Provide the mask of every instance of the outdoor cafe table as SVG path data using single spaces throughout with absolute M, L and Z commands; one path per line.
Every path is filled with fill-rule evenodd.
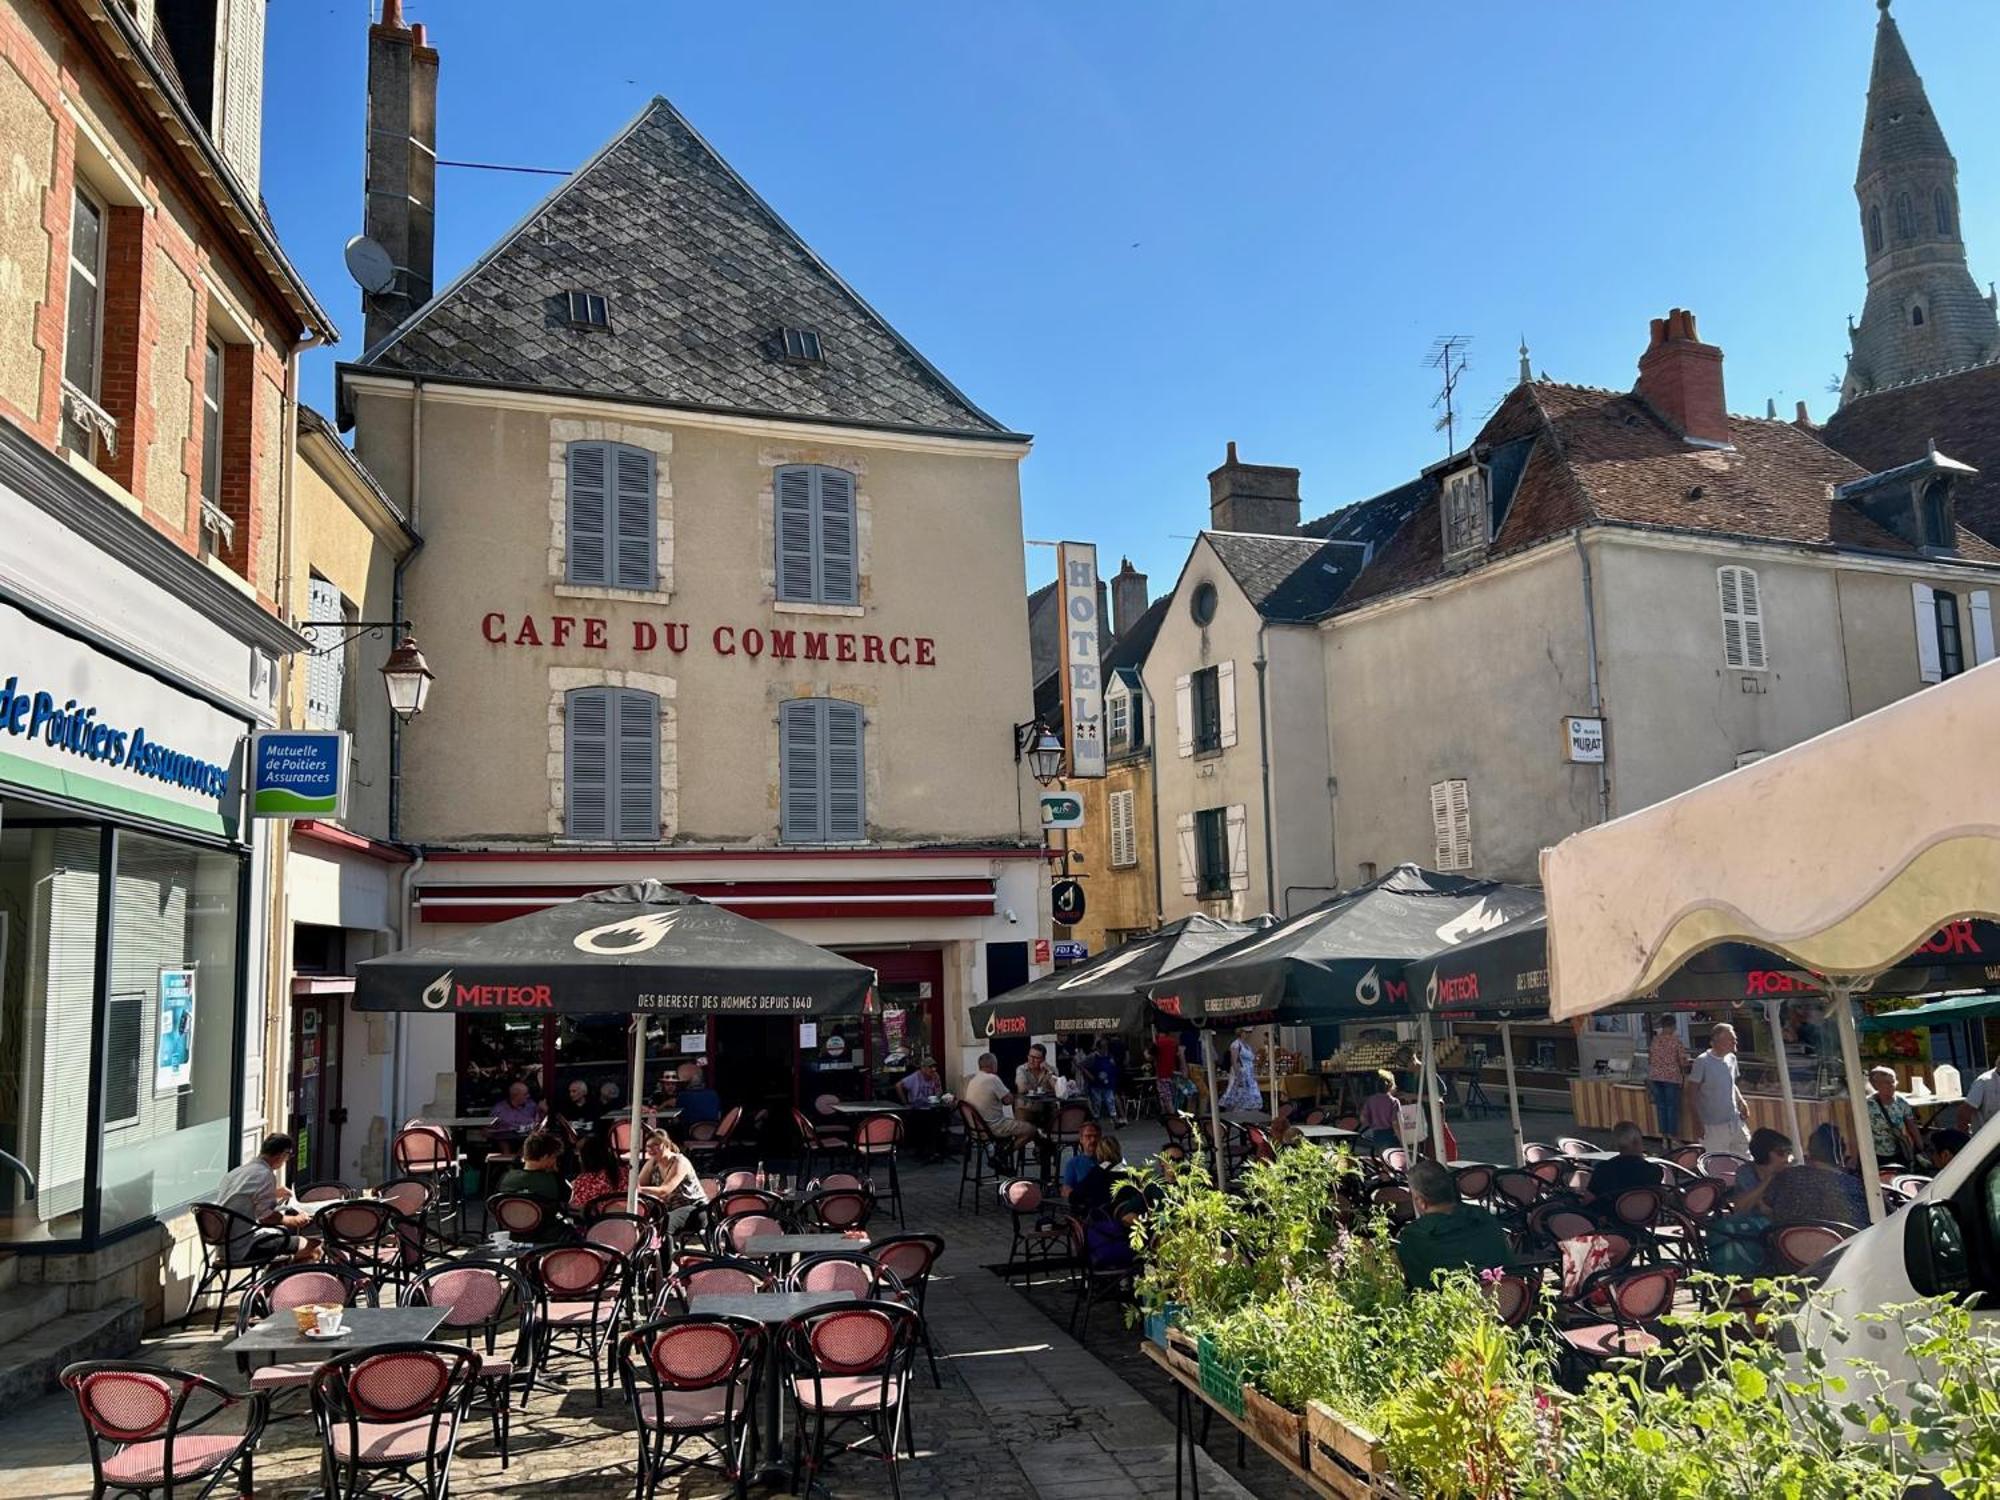
M 864 1248 L 868 1242 L 865 1238 L 857 1240 L 840 1233 L 801 1233 L 751 1236 L 744 1244 L 743 1253 L 752 1258 L 773 1257 L 789 1258 L 817 1254 L 853 1251 Z
M 1338 1142 L 1359 1139 L 1360 1131 L 1322 1124 L 1294 1126 L 1302 1138 L 1311 1142 Z
M 1224 1123 L 1240 1126 L 1268 1126 L 1271 1122 L 1272 1117 L 1268 1112 L 1252 1110 L 1225 1110 L 1220 1113 L 1220 1118 Z
M 832 1112 L 844 1115 L 863 1116 L 888 1113 L 903 1113 L 907 1106 L 892 1101 L 871 1100 L 867 1101 L 841 1101 L 832 1106 Z
M 830 1291 L 697 1295 L 688 1300 L 689 1313 L 732 1316 L 753 1320 L 773 1330 L 795 1318 L 818 1308 L 854 1300 L 850 1293 Z M 781 1433 L 781 1413 L 778 1350 L 767 1350 L 763 1395 L 764 1466 L 755 1477 L 759 1483 L 785 1479 Z M 767 1239 L 824 1237 L 773 1236 Z
M 448 1308 L 428 1306 L 358 1307 L 344 1308 L 342 1332 L 335 1338 L 313 1338 L 302 1334 L 289 1310 L 272 1315 L 231 1340 L 225 1347 L 235 1352 L 283 1354 L 313 1353 L 327 1359 L 362 1349 L 401 1342 L 427 1340 L 444 1321 Z

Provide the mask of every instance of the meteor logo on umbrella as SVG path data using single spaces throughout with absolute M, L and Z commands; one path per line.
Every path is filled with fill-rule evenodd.
M 574 948 L 582 952 L 604 956 L 616 956 L 646 952 L 658 946 L 680 917 L 680 911 L 648 914 L 603 925 L 578 934 L 572 940 Z
M 1488 911 L 1487 898 L 1481 897 L 1473 906 L 1436 930 L 1438 938 L 1445 943 L 1455 945 L 1473 936 L 1496 929 L 1504 925 L 1507 919 L 1504 913 L 1496 910 Z
M 434 1010 L 446 1008 L 450 1001 L 453 971 L 447 971 L 423 990 L 421 998 L 424 1006 Z

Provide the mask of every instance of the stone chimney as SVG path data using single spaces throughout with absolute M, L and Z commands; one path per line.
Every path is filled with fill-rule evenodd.
M 1111 581 L 1111 621 L 1114 640 L 1124 638 L 1148 607 L 1148 576 L 1135 569 L 1128 558 L 1121 558 L 1121 568 Z
M 1211 494 L 1211 529 L 1218 531 L 1286 535 L 1297 533 L 1301 518 L 1300 469 L 1239 462 L 1235 441 L 1228 442 L 1224 463 L 1208 475 Z
M 1635 391 L 1689 441 L 1727 447 L 1731 442 L 1722 371 L 1723 350 L 1699 340 L 1694 313 L 1674 308 L 1665 318 L 1652 320 L 1650 345 L 1639 361 L 1639 376 Z
M 402 0 L 384 0 L 383 19 L 368 28 L 368 118 L 365 161 L 366 189 L 363 232 L 385 249 L 398 272 L 389 291 L 363 295 L 364 345 L 370 349 L 429 299 L 433 290 L 436 153 L 436 107 L 439 59 L 420 24 L 413 29 L 404 22 Z

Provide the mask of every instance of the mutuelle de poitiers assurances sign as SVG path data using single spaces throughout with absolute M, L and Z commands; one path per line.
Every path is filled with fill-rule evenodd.
M 256 734 L 252 756 L 252 815 L 261 818 L 337 818 L 344 815 L 349 757 L 345 731 L 264 731 Z
M 17 675 L 0 684 L 0 729 L 10 736 L 30 738 L 83 759 L 220 800 L 228 792 L 229 767 L 193 757 L 149 736 L 143 725 L 126 729 L 98 717 L 98 708 L 69 699 L 59 704 L 48 691 L 22 691 Z

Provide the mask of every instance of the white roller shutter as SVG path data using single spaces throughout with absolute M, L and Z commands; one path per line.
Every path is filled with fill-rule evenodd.
M 1127 868 L 1137 864 L 1135 813 L 1135 793 L 1130 788 L 1111 792 L 1109 797 L 1110 847 L 1110 863 L 1115 868 Z
M 1195 730 L 1193 720 L 1192 693 L 1192 677 L 1188 674 L 1182 674 L 1175 679 L 1175 712 L 1178 753 L 1179 758 L 1191 758 L 1193 754 Z
M 1217 692 L 1221 747 L 1225 748 L 1236 745 L 1238 737 L 1234 661 L 1230 660 L 1219 663 L 1217 670 Z
M 1180 888 L 1182 895 L 1195 896 L 1198 890 L 1198 870 L 1195 845 L 1195 817 L 1191 811 L 1178 815 L 1176 826 L 1177 845 L 1179 865 Z
M 1230 889 L 1234 891 L 1248 890 L 1251 882 L 1247 830 L 1247 807 L 1243 804 L 1232 804 L 1226 810 L 1226 826 Z
M 1933 683 L 1943 680 L 1937 627 L 1937 616 L 1934 593 L 1930 586 L 1919 583 L 1912 583 L 1913 609 L 1921 681 Z
M 1473 864 L 1470 831 L 1468 783 L 1461 778 L 1434 783 L 1429 790 L 1434 829 L 1435 868 L 1441 871 L 1469 870 Z

